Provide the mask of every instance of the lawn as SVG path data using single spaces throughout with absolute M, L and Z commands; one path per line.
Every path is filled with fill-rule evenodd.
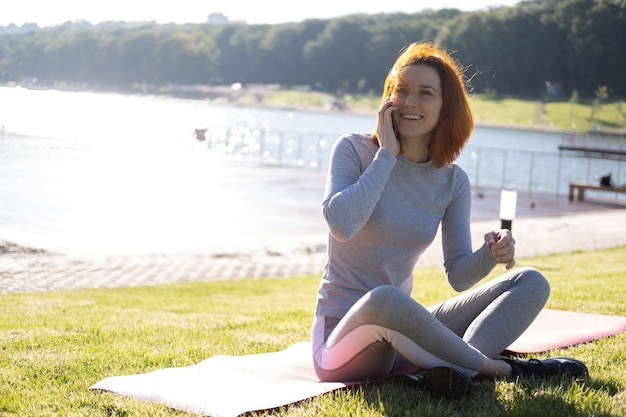
M 583 99 L 573 102 L 565 98 L 553 99 L 544 103 L 540 97 L 532 98 L 500 97 L 482 94 L 470 94 L 470 102 L 476 124 L 510 126 L 539 129 L 558 129 L 584 132 L 598 130 L 626 134 L 626 106 L 620 100 L 608 100 L 594 110 L 592 99 Z M 329 104 L 337 97 L 314 91 L 275 90 L 268 93 L 261 102 L 255 102 L 245 95 L 241 97 L 242 104 L 253 104 L 295 108 L 328 110 Z M 381 97 L 374 95 L 356 95 L 348 94 L 340 97 L 348 111 L 365 112 L 374 115 Z
M 149 287 L 83 290 L 29 294 L 0 294 L 0 416 L 182 416 L 189 415 L 160 405 L 138 401 L 107 393 L 87 391 L 90 385 L 107 376 L 145 372 L 166 367 L 191 365 L 216 354 L 240 355 L 280 350 L 295 342 L 307 340 L 318 277 L 295 277 L 286 279 L 257 279 L 204 283 L 189 283 Z M 476 382 L 470 397 L 454 401 L 437 399 L 395 380 L 337 391 L 271 412 L 265 415 L 305 416 L 626 416 L 626 333 L 618 336 L 566 349 L 549 352 L 538 357 L 564 354 L 582 359 L 589 367 L 591 377 L 583 383 L 562 379 L 505 381 Z M 532 265 L 544 271 L 553 285 L 548 307 L 603 314 L 626 315 L 626 246 L 607 250 L 556 255 L 518 260 L 518 265 Z M 428 305 L 453 295 L 439 268 L 416 269 L 415 298 Z M 502 273 L 501 266 L 493 274 Z
M 576 131 L 590 131 L 598 129 L 609 132 L 626 132 L 626 108 L 618 101 L 607 102 L 594 111 L 590 100 L 575 103 L 567 100 L 552 100 L 545 103 L 538 99 L 523 99 L 510 97 L 500 98 L 482 95 L 475 95 L 470 98 L 476 123 L 506 125 L 521 127 L 557 129 Z

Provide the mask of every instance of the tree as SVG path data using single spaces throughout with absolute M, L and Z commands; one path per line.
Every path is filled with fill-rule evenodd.
M 592 94 L 598 84 L 610 86 L 616 90 L 626 94 L 626 81 L 623 76 L 624 60 L 624 52 L 626 48 L 626 32 L 623 27 L 626 20 L 626 6 L 623 1 L 605 0 L 562 0 L 555 4 L 554 19 L 565 34 L 567 41 L 565 48 L 567 55 L 567 64 L 569 69 L 568 82 L 571 88 L 576 88 L 588 96 Z
M 119 47 L 121 67 L 122 71 L 121 78 L 122 82 L 127 85 L 131 85 L 135 83 L 143 83 L 154 84 L 156 80 L 156 75 L 154 71 L 155 55 L 157 40 L 156 33 L 152 30 L 141 30 L 123 34 Z
M 21 31 L 0 30 L 0 79 L 6 82 L 36 77 L 43 83 L 85 84 L 110 88 L 126 88 L 135 84 L 156 86 L 174 83 L 194 84 L 273 83 L 316 86 L 327 91 L 379 91 L 389 68 L 402 48 L 415 41 L 437 40 L 463 64 L 476 92 L 496 91 L 500 94 L 537 97 L 545 91 L 546 82 L 563 87 L 562 95 L 577 89 L 582 97 L 592 98 L 597 85 L 607 86 L 613 96 L 626 95 L 626 78 L 623 73 L 626 44 L 626 2 L 622 0 L 525 0 L 512 7 L 503 7 L 477 12 L 462 12 L 454 9 L 428 10 L 416 14 L 386 13 L 374 15 L 353 15 L 328 20 L 312 19 L 297 23 L 274 25 L 248 25 L 239 23 L 170 25 L 117 23 L 113 22 L 98 25 L 71 22 L 52 28 Z
M 178 84 L 190 84 L 207 83 L 216 76 L 215 69 L 217 65 L 218 54 L 211 40 L 201 33 L 191 32 L 179 32 L 175 31 L 164 35 L 156 43 L 155 55 L 156 59 L 155 73 L 156 83 L 161 84 L 173 83 Z
M 356 16 L 352 16 L 331 21 L 316 39 L 307 43 L 304 47 L 304 59 L 306 64 L 315 67 L 317 75 L 316 81 L 327 91 L 334 91 L 340 89 L 346 91 L 355 86 L 358 80 L 367 72 L 366 63 L 366 57 L 370 52 L 367 47 L 370 35 L 364 27 L 368 23 Z
M 263 55 L 263 63 L 260 69 L 263 82 L 291 85 L 308 84 L 311 73 L 307 67 L 303 65 L 303 51 L 304 45 L 309 39 L 317 37 L 327 25 L 325 21 L 315 19 L 306 21 L 302 24 L 296 24 L 292 23 L 270 27 L 260 44 L 260 51 Z

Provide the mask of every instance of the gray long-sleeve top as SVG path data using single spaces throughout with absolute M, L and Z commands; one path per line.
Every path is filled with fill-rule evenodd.
M 328 257 L 318 292 L 316 314 L 327 317 L 341 318 L 356 301 L 371 289 L 383 285 L 395 285 L 410 295 L 413 288 L 413 271 L 420 256 L 433 241 L 441 223 L 445 270 L 450 284 L 457 291 L 466 290 L 486 276 L 496 265 L 486 244 L 473 253 L 470 228 L 471 190 L 467 174 L 457 165 L 435 168 L 431 162 L 417 163 L 378 147 L 369 135 L 352 134 L 339 138 L 333 146 L 322 210 L 329 228 Z

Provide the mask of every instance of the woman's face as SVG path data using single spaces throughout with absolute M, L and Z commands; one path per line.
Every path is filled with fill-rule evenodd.
M 429 66 L 421 64 L 414 64 L 406 67 L 399 72 L 397 82 L 392 99 L 397 109 L 394 116 L 397 131 L 401 139 L 406 140 L 421 138 L 430 139 L 439 119 L 442 103 L 441 81 L 437 70 Z

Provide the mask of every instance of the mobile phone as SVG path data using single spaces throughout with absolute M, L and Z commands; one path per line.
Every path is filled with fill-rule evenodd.
M 397 133 L 396 117 L 396 113 L 394 110 L 391 114 L 392 125 L 394 132 L 397 138 L 398 131 Z

